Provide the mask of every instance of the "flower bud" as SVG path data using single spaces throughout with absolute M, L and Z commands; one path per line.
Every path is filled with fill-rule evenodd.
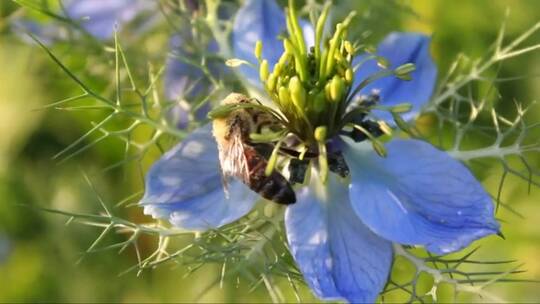
M 260 65 L 259 70 L 259 74 L 261 81 L 265 82 L 267 79 L 269 75 L 269 69 L 268 62 L 267 60 L 263 60 Z
M 257 60 L 260 61 L 261 61 L 262 57 L 262 51 L 263 45 L 261 40 L 258 40 L 256 43 L 254 51 L 254 54 Z
M 289 89 L 292 101 L 298 109 L 302 110 L 305 106 L 306 94 L 306 92 L 300 80 L 297 76 L 295 76 L 290 79 L 289 84 Z
M 325 126 L 320 126 L 316 128 L 314 134 L 315 139 L 319 142 L 325 142 L 327 138 L 327 127 Z
M 336 75 L 335 75 L 331 81 L 330 84 L 330 99 L 335 102 L 337 102 L 341 100 L 345 87 L 344 81 L 343 80 L 340 76 Z

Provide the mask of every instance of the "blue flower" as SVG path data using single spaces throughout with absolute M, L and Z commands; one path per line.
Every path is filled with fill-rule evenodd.
M 156 9 L 156 3 L 152 1 L 140 0 L 112 0 L 106 1 L 84 0 L 71 0 L 66 7 L 66 15 L 79 22 L 83 28 L 98 39 L 109 39 L 113 37 L 116 23 L 120 27 L 125 24 L 134 20 L 139 13 Z
M 136 31 L 141 33 L 149 29 L 155 22 L 158 16 L 157 2 L 145 0 L 109 0 L 105 1 L 87 0 L 71 0 L 66 2 L 64 14 L 78 24 L 90 35 L 99 40 L 109 40 L 113 38 L 115 30 L 120 30 L 127 24 L 134 21 L 137 17 L 144 13 L 149 17 L 137 27 Z M 167 119 L 174 125 L 180 128 L 186 128 L 190 119 L 191 104 L 185 102 L 186 98 L 190 99 L 202 93 L 203 89 L 210 86 L 203 73 L 199 68 L 181 61 L 180 57 L 191 57 L 196 52 L 185 45 L 183 36 L 192 39 L 188 30 L 181 33 L 174 33 L 170 39 L 170 54 L 167 59 L 166 66 L 164 88 L 165 97 L 170 101 L 174 101 L 174 105 L 167 109 Z M 65 40 L 69 37 L 66 29 L 55 23 L 48 23 L 40 24 L 26 19 L 15 19 L 12 23 L 14 30 L 24 39 L 31 42 L 26 35 L 27 31 L 38 37 L 42 43 L 49 45 L 55 42 Z M 194 114 L 199 119 L 205 116 L 209 108 L 203 107 Z M 219 52 L 215 42 L 209 42 L 208 52 L 213 53 Z M 197 3 L 189 1 L 186 3 L 190 9 L 197 9 Z
M 185 33 L 174 35 L 170 40 L 171 55 L 167 57 L 164 84 L 165 92 L 165 97 L 169 100 L 177 102 L 169 112 L 172 123 L 182 129 L 187 127 L 190 120 L 191 105 L 186 100 L 194 101 L 199 96 L 207 96 L 213 89 L 213 85 L 204 74 L 201 69 L 191 64 L 185 62 L 186 58 L 192 59 L 201 57 L 200 50 L 190 49 L 185 41 L 192 39 L 191 34 L 185 31 Z M 224 72 L 223 64 L 220 64 L 212 60 L 207 60 L 207 69 L 217 78 Z M 195 121 L 205 119 L 210 107 L 208 102 L 194 112 Z M 206 47 L 206 52 L 211 54 L 219 53 L 219 47 L 215 41 L 211 40 Z
M 290 250 L 308 285 L 319 298 L 327 300 L 344 299 L 351 302 L 374 302 L 388 280 L 393 257 L 392 243 L 421 246 L 436 254 L 445 254 L 460 250 L 479 238 L 499 232 L 499 225 L 495 220 L 491 198 L 467 168 L 444 152 L 423 141 L 395 139 L 386 144 L 387 158 L 379 157 L 367 142 L 356 143 L 348 138 L 342 138 L 341 151 L 350 169 L 350 181 L 331 173 L 325 183 L 314 166 L 308 185 L 296 189 L 297 202 L 287 207 L 285 215 L 285 226 Z M 203 231 L 230 223 L 247 214 L 260 197 L 237 179 L 231 182 L 226 196 L 222 184 L 216 143 L 211 134 L 211 126 L 207 125 L 196 130 L 154 164 L 146 176 L 146 193 L 141 201 L 145 213 L 169 221 L 175 226 L 186 229 Z M 393 68 L 412 61 L 418 69 L 412 74 L 413 80 L 408 82 L 393 77 L 377 80 L 364 89 L 360 94 L 368 94 L 374 89 L 380 90 L 381 105 L 409 102 L 414 106 L 408 118 L 413 118 L 428 101 L 433 91 L 436 79 L 436 68 L 429 54 L 430 38 L 422 34 L 404 33 L 391 33 L 378 47 L 378 54 L 387 58 Z M 273 66 L 284 49 L 275 36 L 284 30 L 284 19 L 282 11 L 273 0 L 248 0 L 236 16 L 233 37 L 233 47 L 236 58 L 255 61 L 252 51 L 258 39 L 265 45 L 263 54 Z M 355 72 L 355 81 L 361 81 L 378 70 L 374 62 L 368 61 Z M 253 84 L 258 75 L 246 68 L 241 72 Z M 382 119 L 388 119 L 384 114 L 375 112 Z
M 71 0 L 66 2 L 64 12 L 67 17 L 80 24 L 83 29 L 91 35 L 98 39 L 103 40 L 111 39 L 114 36 L 115 26 L 119 28 L 135 19 L 141 12 L 156 10 L 156 4 L 154 1 L 138 0 L 110 0 L 106 1 L 86 0 Z M 16 20 L 14 23 L 15 28 L 24 29 L 32 33 L 45 42 L 51 43 L 57 40 L 64 40 L 67 36 L 63 30 L 55 24 L 47 24 L 39 25 L 34 22 L 25 20 Z

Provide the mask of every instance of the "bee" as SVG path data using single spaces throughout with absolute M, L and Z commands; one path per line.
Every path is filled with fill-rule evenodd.
M 230 112 L 227 116 L 213 119 L 213 134 L 217 143 L 221 168 L 225 184 L 228 177 L 235 177 L 239 179 L 251 189 L 259 194 L 264 198 L 277 203 L 288 205 L 296 202 L 295 192 L 287 179 L 275 169 L 268 177 L 265 173 L 268 161 L 250 140 L 249 135 L 255 132 L 259 133 L 264 127 L 270 127 L 276 124 L 276 120 L 271 114 L 255 108 L 240 108 Z M 237 93 L 232 93 L 223 100 L 222 104 L 239 104 L 252 102 L 248 97 Z

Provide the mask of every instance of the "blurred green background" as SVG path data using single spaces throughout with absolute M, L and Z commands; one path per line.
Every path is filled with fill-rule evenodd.
M 250 292 L 245 288 L 238 287 L 232 282 L 199 295 L 220 274 L 219 266 L 210 265 L 186 278 L 184 268 L 167 265 L 137 277 L 134 273 L 117 276 L 136 262 L 135 252 L 127 251 L 120 255 L 115 252 L 93 254 L 77 264 L 80 255 L 98 235 L 99 229 L 78 225 L 65 225 L 65 218 L 21 206 L 28 205 L 75 211 L 100 212 L 96 193 L 84 182 L 83 173 L 88 174 L 100 194 L 110 206 L 143 188 L 137 165 L 103 172 L 103 168 L 123 158 L 122 145 L 115 140 L 107 141 L 71 159 L 60 163 L 52 157 L 88 130 L 101 114 L 90 111 L 74 112 L 36 109 L 45 104 L 78 94 L 79 90 L 39 48 L 24 42 L 10 30 L 9 19 L 15 14 L 29 14 L 38 19 L 48 20 L 34 12 L 22 11 L 10 1 L 0 1 L 0 298 L 0 302 L 69 301 L 95 302 L 104 301 L 139 302 L 222 301 L 270 301 L 263 288 Z M 474 58 L 483 55 L 494 40 L 508 9 L 507 40 L 513 39 L 540 20 L 540 0 L 495 1 L 491 0 L 465 0 L 443 1 L 420 0 L 401 2 L 409 11 L 384 1 L 352 1 L 344 3 L 341 8 L 354 7 L 365 13 L 365 26 L 376 27 L 373 40 L 392 30 L 417 31 L 433 34 L 433 53 L 441 73 L 447 70 L 451 60 L 461 51 Z M 503 231 L 507 240 L 491 237 L 478 243 L 481 247 L 477 259 L 516 259 L 528 271 L 519 278 L 540 280 L 540 190 L 534 187 L 529 195 L 524 181 L 508 179 L 501 198 L 524 216 L 520 218 L 502 209 L 497 216 L 504 221 Z M 110 90 L 110 81 L 101 77 L 114 69 L 111 53 L 93 49 L 84 44 L 63 43 L 54 47 L 53 51 L 76 73 L 95 88 Z M 500 83 L 501 101 L 510 105 L 514 99 L 525 104 L 540 97 L 540 51 L 503 63 L 500 73 L 502 77 L 529 76 L 523 80 Z M 133 62 L 136 74 L 145 75 L 148 60 L 157 63 L 164 61 L 168 33 L 158 29 L 142 43 L 131 45 L 129 33 L 120 37 L 126 41 L 126 52 Z M 540 287 L 532 283 L 502 283 L 489 288 L 511 302 L 540 300 Z M 477 171 L 492 194 L 496 191 L 501 172 L 497 164 Z M 134 221 L 149 221 L 138 208 L 118 208 L 117 213 Z M 140 249 L 147 254 L 156 246 L 154 239 L 144 239 Z M 142 163 L 146 169 L 157 154 L 151 154 Z M 530 164 L 540 168 L 540 154 Z M 538 32 L 530 41 L 540 43 Z M 532 120 L 540 121 L 540 113 L 535 113 Z M 105 241 L 122 241 L 122 236 Z

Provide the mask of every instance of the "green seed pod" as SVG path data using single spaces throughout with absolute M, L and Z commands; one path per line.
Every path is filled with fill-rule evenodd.
M 315 139 L 319 142 L 325 142 L 327 138 L 327 127 L 325 126 L 320 126 L 316 128 L 314 134 Z
M 289 84 L 289 89 L 291 97 L 291 98 L 293 102 L 297 108 L 303 110 L 305 106 L 306 96 L 306 92 L 300 80 L 297 76 L 295 76 L 290 79 Z
M 256 43 L 254 51 L 254 54 L 258 61 L 261 61 L 262 59 L 262 50 L 263 46 L 262 41 L 258 40 Z
M 260 65 L 259 70 L 259 74 L 261 81 L 265 82 L 267 79 L 269 75 L 269 67 L 268 62 L 267 60 L 263 60 Z
M 335 75 L 331 81 L 330 84 L 330 96 L 332 101 L 337 102 L 341 100 L 345 87 L 344 81 L 343 80 L 340 76 L 336 75 Z

